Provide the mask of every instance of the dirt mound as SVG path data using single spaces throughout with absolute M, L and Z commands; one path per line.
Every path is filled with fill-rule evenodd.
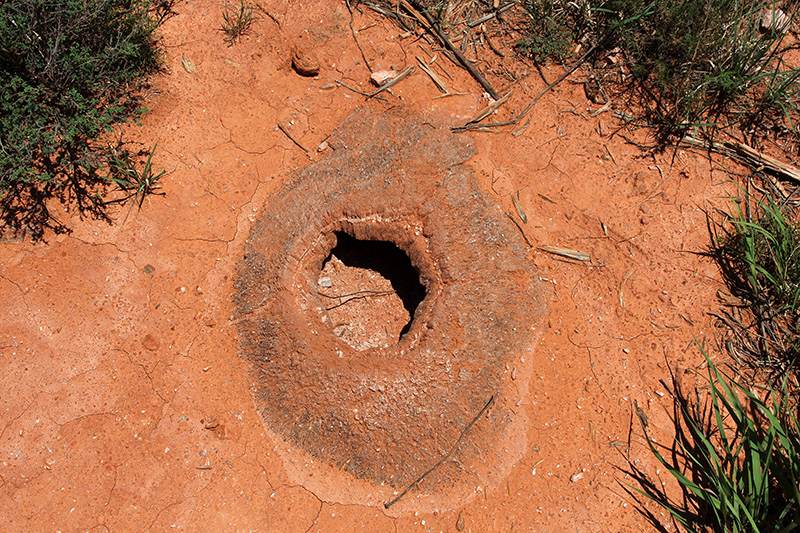
M 486 417 L 477 421 L 447 461 L 430 473 L 415 489 L 430 495 L 445 485 L 450 499 L 458 486 L 499 482 L 525 449 L 524 421 L 511 411 L 519 396 L 516 371 L 512 376 L 509 365 L 529 367 L 535 358 L 524 351 L 531 343 L 544 306 L 518 231 L 493 201 L 478 188 L 472 169 L 464 163 L 473 152 L 470 141 L 450 135 L 445 128 L 400 110 L 383 113 L 365 107 L 352 114 L 328 141 L 333 150 L 329 157 L 302 170 L 273 196 L 252 229 L 235 282 L 241 353 L 248 362 L 258 409 L 267 427 L 317 460 L 378 485 L 360 496 L 355 490 L 347 499 L 376 504 L 388 501 L 446 456 L 475 417 L 494 398 Z M 319 282 L 323 264 L 346 234 L 357 243 L 367 241 L 392 243 L 408 256 L 426 293 L 405 333 L 395 345 L 359 348 L 337 336 Z M 377 314 L 370 319 L 379 323 L 387 319 Z M 320 473 L 315 465 L 304 478 Z

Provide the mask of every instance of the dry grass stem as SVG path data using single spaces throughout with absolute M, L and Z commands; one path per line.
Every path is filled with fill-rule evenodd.
M 552 246 L 546 245 L 544 246 L 540 246 L 539 249 L 545 252 L 555 255 L 579 261 L 591 261 L 591 256 L 587 253 L 575 250 Z

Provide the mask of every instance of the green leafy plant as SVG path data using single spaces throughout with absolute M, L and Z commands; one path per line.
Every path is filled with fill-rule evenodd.
M 109 161 L 109 172 L 105 179 L 114 183 L 127 193 L 122 199 L 116 201 L 126 201 L 132 199 L 131 205 L 123 221 L 125 222 L 136 204 L 141 209 L 145 197 L 156 192 L 159 187 L 158 182 L 165 173 L 165 169 L 155 175 L 152 166 L 152 159 L 158 144 L 157 142 L 147 156 L 145 163 L 141 168 L 133 161 L 129 152 L 125 151 L 119 152 L 114 150 Z
M 223 24 L 220 30 L 225 34 L 225 41 L 230 47 L 238 40 L 249 32 L 253 23 L 257 21 L 258 15 L 255 6 L 247 0 L 239 0 L 238 3 L 230 3 L 226 2 L 223 6 L 222 16 L 223 18 Z
M 41 238 L 47 227 L 59 232 L 68 231 L 49 211 L 53 197 L 82 212 L 108 220 L 101 194 L 109 183 L 104 177 L 110 155 L 108 145 L 102 139 L 115 123 L 136 119 L 144 110 L 139 104 L 137 89 L 144 83 L 145 76 L 158 70 L 161 55 L 154 32 L 168 14 L 170 2 L 161 2 L 156 6 L 148 0 L 10 0 L 0 4 L 0 213 L 5 229 L 30 231 L 34 238 Z
M 666 509 L 677 523 L 689 531 L 741 532 L 792 531 L 800 525 L 800 434 L 795 405 L 791 404 L 786 380 L 769 389 L 763 398 L 717 368 L 703 350 L 707 365 L 706 393 L 685 394 L 680 388 L 669 390 L 675 402 L 674 418 L 676 433 L 671 447 L 661 447 L 650 438 L 645 423 L 643 428 L 650 449 L 659 462 L 675 478 L 682 492 L 682 499 L 669 498 L 663 489 L 651 483 L 639 472 L 635 474 L 644 488 L 628 487 Z
M 578 36 L 578 31 L 574 17 L 570 13 L 570 3 L 562 0 L 525 0 L 522 4 L 529 16 L 529 26 L 517 43 L 518 49 L 524 54 L 541 63 L 550 60 L 562 62 L 569 58 Z
M 783 61 L 782 32 L 761 32 L 759 22 L 763 8 L 776 8 L 776 3 L 759 0 L 672 0 L 646 4 L 637 0 L 616 0 L 604 5 L 604 24 L 609 25 L 617 17 L 623 18 L 649 9 L 649 14 L 638 18 L 613 33 L 610 44 L 621 46 L 629 57 L 632 72 L 650 120 L 661 127 L 663 134 L 677 134 L 693 129 L 707 130 L 711 136 L 719 129 L 736 124 L 752 126 L 759 120 L 778 119 L 774 114 L 778 110 L 785 118 L 796 111 L 797 88 L 793 83 L 800 73 L 799 69 L 788 69 Z
M 599 74 L 608 73 L 610 84 L 615 84 L 627 94 L 629 104 L 655 127 L 663 141 L 690 131 L 712 138 L 719 130 L 737 126 L 746 131 L 786 124 L 795 137 L 799 134 L 795 125 L 798 108 L 800 69 L 787 65 L 784 58 L 790 46 L 785 44 L 783 31 L 763 31 L 759 23 L 763 9 L 791 8 L 791 2 L 759 0 L 585 0 L 581 2 L 526 0 L 524 4 L 530 17 L 529 29 L 520 41 L 521 50 L 538 59 L 552 57 L 562 61 L 573 42 L 591 43 L 597 48 L 595 68 Z M 601 63 L 605 53 L 619 49 L 626 57 L 625 66 L 629 75 L 622 81 L 617 67 Z
M 771 367 L 781 373 L 796 365 L 800 353 L 800 323 L 800 233 L 788 208 L 782 208 L 769 197 L 747 208 L 747 198 L 735 204 L 734 211 L 719 222 L 708 222 L 713 242 L 709 254 L 716 261 L 731 292 L 745 303 L 752 313 L 752 324 L 732 323 L 738 341 L 737 346 L 748 353 L 753 361 L 764 367 Z

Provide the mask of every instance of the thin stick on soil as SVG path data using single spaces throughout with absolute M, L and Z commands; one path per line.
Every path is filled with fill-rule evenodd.
M 367 68 L 371 73 L 373 70 L 369 62 L 366 57 L 362 48 L 357 38 L 356 32 L 353 26 L 354 15 L 350 0 L 346 0 L 346 6 L 350 14 L 350 18 L 349 25 L 353 39 Z
M 303 146 L 296 140 L 292 137 L 288 131 L 279 123 L 278 122 L 277 126 L 294 144 L 300 148 L 305 152 L 308 154 L 309 150 Z
M 452 132 L 457 133 L 471 130 L 487 128 L 507 126 L 516 124 L 525 117 L 542 96 L 574 72 L 588 58 L 590 54 L 594 52 L 597 47 L 596 44 L 591 47 L 567 70 L 555 80 L 545 87 L 519 115 L 509 121 L 503 122 L 498 122 L 486 124 L 467 124 L 462 126 L 450 128 Z
M 370 98 L 372 93 L 367 93 L 354 88 L 350 86 L 339 80 L 334 80 L 335 83 L 352 91 L 358 94 Z M 387 100 L 381 96 L 373 96 L 377 99 L 384 101 Z
M 535 247 L 533 245 L 528 238 L 520 224 L 517 221 L 510 213 L 506 212 L 506 216 L 514 223 L 519 230 L 522 235 L 523 238 L 530 248 L 531 248 Z
M 468 23 L 467 24 L 468 27 L 473 28 L 491 19 L 507 10 L 516 5 L 514 2 L 510 2 L 500 7 L 495 11 L 483 16 L 478 19 Z
M 564 257 L 578 261 L 590 261 L 591 259 L 590 254 L 580 251 L 574 250 L 553 246 L 546 245 L 544 246 L 540 246 L 539 249 L 548 253 L 559 256 Z
M 467 124 L 475 124 L 479 122 L 490 115 L 508 101 L 508 100 L 513 93 L 513 91 L 509 91 L 508 93 L 501 98 L 497 100 L 483 109 L 474 117 L 467 122 Z
M 778 175 L 789 179 L 795 182 L 800 182 L 800 169 L 790 164 L 781 161 L 768 155 L 758 151 L 747 145 L 737 141 L 715 142 L 704 141 L 696 138 L 690 135 L 686 135 L 677 145 L 682 146 L 687 145 L 691 147 L 697 147 L 711 152 L 711 151 L 726 155 L 732 155 L 749 166 L 755 168 L 763 167 Z
M 478 420 L 488 409 L 494 402 L 496 394 L 491 396 L 489 400 L 481 410 L 465 428 L 448 453 L 432 467 L 413 482 L 404 491 L 391 501 L 384 504 L 384 508 L 388 509 L 403 497 L 426 477 L 448 459 L 453 453 L 467 433 Z
M 432 70 L 430 66 L 425 63 L 419 56 L 415 56 L 420 67 L 430 78 L 437 87 L 442 93 L 448 94 L 449 92 L 446 86 L 439 76 Z
M 398 75 L 384 84 L 376 91 L 372 93 L 367 95 L 368 99 L 376 96 L 380 93 L 388 89 L 402 80 L 411 74 L 414 70 L 414 65 L 408 67 L 404 70 Z
M 412 4 L 403 0 L 404 7 L 411 11 L 418 19 L 421 15 L 427 22 L 427 27 L 444 45 L 456 58 L 457 60 L 470 74 L 495 100 L 499 100 L 500 96 L 486 79 L 447 37 L 436 24 L 428 12 L 423 9 L 419 9 L 415 2 Z

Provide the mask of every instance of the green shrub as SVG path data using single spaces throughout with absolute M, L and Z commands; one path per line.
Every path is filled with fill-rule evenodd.
M 253 23 L 257 21 L 258 16 L 255 5 L 246 0 L 239 0 L 238 3 L 230 3 L 226 2 L 223 6 L 222 16 L 223 18 L 223 24 L 220 29 L 225 35 L 224 39 L 228 46 L 231 46 L 244 35 L 248 34 Z
M 691 128 L 707 129 L 713 134 L 717 129 L 739 124 L 750 127 L 760 121 L 788 120 L 796 110 L 798 90 L 796 83 L 800 70 L 786 67 L 783 62 L 782 35 L 776 32 L 761 32 L 759 22 L 763 8 L 778 9 L 779 3 L 760 0 L 669 0 L 644 4 L 641 0 L 615 0 L 605 4 L 602 11 L 604 25 L 611 30 L 609 45 L 622 47 L 628 56 L 631 70 L 640 90 L 642 108 L 647 108 L 650 121 L 661 126 L 664 134 L 682 133 Z M 630 20 L 628 24 L 611 25 L 620 20 Z
M 639 472 L 633 473 L 644 489 L 630 488 L 668 510 L 676 522 L 689 531 L 712 531 L 722 533 L 739 533 L 795 530 L 800 523 L 800 430 L 798 423 L 796 405 L 792 405 L 785 378 L 762 397 L 718 369 L 706 355 L 707 370 L 705 393 L 686 394 L 679 388 L 670 391 L 675 402 L 674 420 L 677 431 L 672 446 L 662 447 L 651 440 L 643 423 L 649 447 L 658 460 L 677 481 L 683 496 L 677 499 L 668 497 L 663 488 L 650 482 Z
M 581 2 L 526 0 L 524 4 L 530 17 L 530 28 L 520 42 L 520 49 L 538 59 L 548 56 L 562 59 L 575 41 L 597 46 L 596 58 L 602 59 L 604 52 L 619 48 L 625 55 L 630 77 L 623 86 L 634 110 L 640 112 L 649 123 L 656 126 L 662 140 L 693 130 L 711 137 L 721 128 L 739 126 L 744 130 L 777 126 L 790 130 L 795 137 L 799 135 L 796 125 L 800 69 L 784 64 L 785 47 L 782 32 L 761 31 L 759 23 L 763 9 L 794 8 L 793 2 L 754 0 L 585 0 Z M 597 62 L 595 67 L 602 71 L 605 67 Z
M 525 0 L 522 4 L 529 16 L 528 27 L 521 38 L 517 43 L 518 49 L 524 54 L 541 63 L 550 60 L 558 62 L 563 62 L 569 58 L 579 36 L 579 31 L 574 11 L 568 2 L 561 0 Z
M 784 373 L 790 368 L 796 368 L 800 354 L 800 233 L 789 209 L 776 204 L 771 198 L 754 203 L 750 209 L 736 205 L 735 211 L 720 222 L 711 223 L 712 245 L 709 254 L 719 266 L 729 290 L 746 304 L 752 314 L 752 325 L 732 324 L 736 327 L 737 349 L 748 355 L 749 362 L 763 368 L 768 366 L 773 372 Z
M 40 238 L 47 226 L 59 232 L 67 230 L 47 209 L 51 198 L 57 198 L 87 214 L 107 218 L 102 195 L 111 149 L 122 150 L 122 145 L 112 147 L 102 139 L 108 136 L 113 124 L 134 119 L 143 112 L 136 95 L 144 76 L 159 69 L 160 53 L 154 33 L 169 11 L 169 3 L 163 3 L 155 10 L 149 0 L 10 0 L 0 4 L 0 213 L 6 229 L 30 231 L 35 238 Z

